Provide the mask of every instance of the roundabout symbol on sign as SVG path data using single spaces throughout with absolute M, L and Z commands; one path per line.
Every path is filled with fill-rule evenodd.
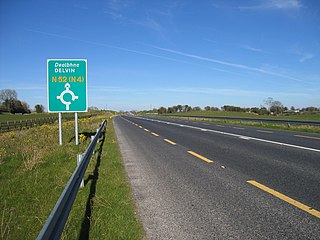
M 67 83 L 65 85 L 65 89 L 58 97 L 57 95 L 57 99 L 61 99 L 60 100 L 65 106 L 66 104 L 66 109 L 68 112 L 69 108 L 69 107 L 72 102 L 68 101 L 68 102 L 64 100 L 64 95 L 66 94 L 70 94 L 72 98 L 71 100 L 74 101 L 79 97 L 74 94 L 70 89 L 70 85 L 71 84 Z

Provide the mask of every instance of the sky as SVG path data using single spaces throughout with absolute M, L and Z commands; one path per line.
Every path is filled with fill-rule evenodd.
M 19 99 L 27 102 L 32 109 L 37 103 L 47 106 L 47 59 L 58 58 L 74 59 L 79 58 L 88 60 L 88 104 L 102 109 L 123 110 L 147 110 L 163 106 L 167 107 L 179 104 L 204 107 L 208 105 L 218 107 L 225 105 L 233 105 L 243 107 L 258 107 L 264 104 L 264 100 L 271 97 L 289 107 L 293 106 L 299 108 L 311 106 L 320 107 L 320 0 L 302 0 L 184 0 L 91 0 L 0 0 L 0 89 L 16 89 Z

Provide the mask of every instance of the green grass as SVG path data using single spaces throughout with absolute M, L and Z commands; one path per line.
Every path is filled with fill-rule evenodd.
M 108 123 L 105 139 L 101 139 L 97 147 L 98 150 L 89 165 L 85 179 L 87 183 L 85 188 L 81 189 L 78 195 L 63 236 L 63 239 L 74 239 L 78 238 L 83 239 L 91 238 L 89 239 L 142 239 L 144 235 L 143 227 L 137 216 L 134 203 L 122 160 L 111 120 Z M 81 226 L 80 234 L 78 233 Z
M 74 145 L 73 121 L 63 123 L 63 146 L 58 146 L 58 130 L 56 125 L 46 125 L 22 131 L 16 131 L 0 134 L 0 210 L 1 216 L 0 239 L 35 239 L 42 227 L 76 166 L 76 154 L 84 151 L 89 143 L 89 139 L 85 140 L 78 146 Z M 77 239 L 81 234 L 89 234 L 89 239 L 141 239 L 144 235 L 143 228 L 135 212 L 135 208 L 130 189 L 126 176 L 111 122 L 109 120 L 105 140 L 98 143 L 96 151 L 92 158 L 85 176 L 86 186 L 79 191 L 62 237 L 64 239 Z M 79 132 L 95 132 L 103 117 L 92 118 L 79 120 Z M 90 221 L 85 221 L 88 216 L 90 216 Z
M 268 115 L 258 115 L 250 113 L 242 112 L 237 112 L 217 111 L 192 111 L 190 112 L 174 113 L 174 115 L 178 115 L 199 116 L 214 116 L 229 117 L 258 118 L 256 119 L 267 118 L 273 119 L 294 120 L 305 120 L 316 121 L 320 121 L 320 113 L 314 113 L 316 114 L 309 113 L 293 115 L 280 115 L 276 116 Z
M 0 122 L 14 121 L 27 120 L 32 119 L 45 118 L 52 117 L 56 117 L 59 115 L 52 113 L 43 113 L 39 114 L 35 113 L 29 114 L 17 114 L 17 115 L 9 113 L 1 113 L 0 116 Z
M 299 125 L 291 125 L 279 123 L 277 123 L 259 122 L 258 118 L 257 121 L 246 121 L 232 120 L 216 119 L 200 118 L 188 117 L 189 120 L 198 121 L 202 121 L 213 122 L 219 124 L 225 124 L 237 126 L 249 126 L 253 127 L 262 128 L 276 129 L 290 131 L 305 132 L 316 133 L 320 134 L 320 126 Z M 169 116 L 170 118 L 173 118 L 180 119 L 184 117 L 180 116 Z M 162 117 L 167 118 L 168 116 L 164 116 Z

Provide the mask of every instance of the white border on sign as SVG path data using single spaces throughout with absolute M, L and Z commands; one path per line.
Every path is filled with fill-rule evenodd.
M 72 112 L 70 113 L 77 112 L 88 112 L 88 88 L 87 84 L 88 76 L 87 78 L 88 72 L 88 68 L 87 59 L 47 59 L 47 108 L 49 113 L 67 112 Z M 86 65 L 86 109 L 82 111 L 51 111 L 49 108 L 49 62 L 51 61 L 85 61 Z

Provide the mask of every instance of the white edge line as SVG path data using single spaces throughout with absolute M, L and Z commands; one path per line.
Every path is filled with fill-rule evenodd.
M 243 139 L 249 140 L 253 140 L 267 143 L 279 145 L 289 147 L 300 149 L 317 152 L 320 152 L 320 149 L 317 149 L 305 147 L 297 145 L 290 144 L 274 141 L 263 139 L 252 137 L 247 136 L 243 135 L 235 134 L 219 131 L 214 130 L 210 129 L 205 129 L 203 128 L 186 125 L 183 126 L 185 127 L 198 130 L 210 132 L 236 137 Z M 145 120 L 150 121 L 158 122 L 160 123 L 169 124 L 173 125 L 180 126 L 180 124 L 158 120 L 145 118 L 139 117 L 134 117 L 136 118 Z

